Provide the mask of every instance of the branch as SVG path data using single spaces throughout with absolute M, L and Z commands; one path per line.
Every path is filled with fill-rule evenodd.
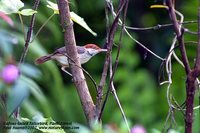
M 135 39 L 136 38 L 133 38 L 126 28 L 126 27 L 125 25 L 125 29 L 124 29 L 126 33 L 135 43 L 139 45 L 148 52 L 154 56 L 162 61 L 165 61 L 165 59 L 164 59 L 152 51 L 143 44 Z M 111 9 L 113 16 L 116 16 L 116 14 L 113 9 L 112 11 Z M 122 25 L 122 22 L 119 18 L 119 25 Z M 112 6 L 111 4 L 111 8 L 112 10 Z
M 105 84 L 105 83 L 107 76 L 108 69 L 110 62 L 111 64 L 110 59 L 110 54 L 112 50 L 113 42 L 115 33 L 118 26 L 119 18 L 119 16 L 125 5 L 125 3 L 123 0 L 121 1 L 120 2 L 117 14 L 113 22 L 109 31 L 108 38 L 108 43 L 106 44 L 107 48 L 107 50 L 104 66 L 101 79 L 100 83 L 98 87 L 98 90 L 100 97 L 99 99 L 102 99 L 103 93 L 103 87 Z M 101 101 L 97 99 L 98 100 L 97 103 L 98 106 L 97 107 L 98 120 L 100 121 L 105 105 L 105 101 L 101 108 L 101 103 L 100 103 Z M 107 99 L 108 96 L 107 95 L 105 99 Z M 107 0 L 106 2 L 108 2 Z
M 126 27 L 125 25 L 125 29 L 124 29 L 126 33 L 132 40 L 138 44 L 148 52 L 157 58 L 163 61 L 166 60 L 164 59 L 158 55 L 156 54 L 145 46 L 145 45 L 141 43 L 131 36 Z M 111 11 L 112 14 L 115 18 L 117 16 L 114 10 L 113 5 L 110 0 L 106 0 L 107 4 L 107 6 Z M 118 23 L 121 27 L 122 23 L 122 22 L 119 18 L 119 23 Z
M 87 119 L 89 125 L 96 119 L 95 114 L 95 106 L 92 99 L 90 94 L 88 88 L 82 69 L 80 69 L 81 65 L 80 64 L 80 60 L 79 60 L 76 48 L 76 44 L 74 35 L 73 24 L 72 20 L 70 19 L 70 15 L 69 2 L 66 0 L 57 0 L 59 11 L 61 18 L 61 24 L 64 31 L 65 46 L 66 48 L 67 54 L 75 63 L 73 63 L 70 59 L 67 61 L 71 62 L 70 64 L 70 68 L 72 73 L 73 79 L 75 85 L 79 96 L 82 104 L 83 110 Z M 76 66 L 77 64 L 78 66 Z
M 135 27 L 125 26 L 126 29 L 138 31 L 154 30 L 156 30 L 164 28 L 173 26 L 173 24 L 168 24 L 170 23 L 166 24 L 158 24 L 154 26 L 141 28 Z M 178 24 L 187 24 L 196 23 L 198 22 L 194 20 L 192 21 L 186 21 Z
M 24 61 L 24 59 L 27 54 L 30 40 L 32 36 L 34 24 L 35 22 L 35 14 L 33 14 L 31 18 L 30 26 L 29 27 L 26 38 L 23 52 L 20 59 L 19 64 L 22 64 Z M 40 0 L 35 0 L 34 7 L 33 5 L 33 10 L 37 10 L 38 6 L 39 6 Z
M 97 93 L 96 102 L 97 100 L 96 105 L 96 110 L 98 112 L 96 112 L 98 116 L 100 114 L 101 106 L 102 106 L 103 94 L 103 85 L 105 85 L 105 80 L 103 78 L 107 79 L 106 78 L 108 69 L 106 70 L 104 70 L 103 71 L 100 83 L 97 88 Z M 107 6 L 109 6 L 107 0 L 105 3 L 105 9 L 106 25 L 106 44 L 110 43 L 109 42 L 108 38 L 109 34 L 109 26 L 110 24 L 108 11 L 109 7 Z M 98 118 L 99 122 L 101 118 Z M 104 71 L 105 71 L 107 72 L 105 73 Z M 105 74 L 103 74 L 104 72 Z M 103 82 L 104 80 L 104 84 Z M 105 62 L 106 64 L 106 61 Z M 105 67 L 105 64 L 104 65 Z M 107 64 L 106 65 L 107 67 Z
M 187 56 L 185 48 L 185 46 L 183 38 L 183 31 L 181 31 L 181 25 L 178 24 L 177 19 L 175 13 L 174 5 L 172 2 L 172 0 L 167 0 L 166 3 L 169 8 L 169 14 L 171 18 L 172 22 L 174 26 L 175 31 L 179 45 L 179 48 L 181 53 L 182 59 L 187 77 L 186 86 L 186 105 L 185 122 L 185 133 L 192 133 L 193 115 L 194 98 L 195 92 L 195 81 L 197 81 L 197 77 L 199 76 L 200 72 L 200 51 L 200 39 L 197 41 L 199 41 L 197 49 L 197 58 L 196 60 L 194 69 L 191 70 Z M 200 27 L 198 27 L 198 35 L 199 33 Z M 200 14 L 200 10 L 199 8 L 199 12 L 198 17 Z M 178 12 L 176 11 L 176 13 L 180 13 Z M 198 22 L 200 19 L 199 17 Z
M 24 61 L 25 56 L 27 55 L 29 44 L 32 34 L 35 20 L 35 14 L 33 14 L 31 18 L 30 26 L 29 27 L 26 37 L 24 48 L 23 52 L 20 58 L 19 65 L 23 63 Z M 41 0 L 35 0 L 34 7 L 33 5 L 33 10 L 34 10 L 36 11 L 39 5 L 40 1 Z M 14 111 L 14 115 L 17 117 L 19 116 L 20 109 L 19 107 L 15 113 Z M 19 13 L 20 20 L 22 23 L 23 24 L 22 18 L 21 17 Z M 24 29 L 23 27 L 22 29 Z M 24 33 L 24 30 L 23 31 Z M 24 36 L 25 38 L 25 35 Z
M 173 3 L 172 4 L 172 0 L 167 0 L 166 3 L 168 7 L 169 16 L 171 17 L 171 20 L 173 24 L 175 30 L 176 36 L 177 34 L 177 39 L 179 44 L 179 48 L 181 53 L 183 63 L 185 68 L 186 74 L 188 74 L 191 70 L 189 64 L 188 57 L 187 59 L 187 54 L 185 48 L 183 37 L 183 31 L 181 31 L 181 27 L 177 20 L 177 19 Z
M 103 103 L 103 105 L 100 113 L 99 118 L 100 119 L 106 104 L 109 94 L 110 90 L 111 91 L 116 101 L 120 111 L 122 115 L 123 120 L 124 119 L 128 132 L 131 133 L 130 128 L 123 109 L 120 102 L 115 89 L 113 80 L 118 66 L 119 59 L 120 53 L 122 42 L 122 38 L 124 34 L 125 24 L 126 17 L 128 6 L 128 0 L 127 1 L 125 0 L 124 3 L 124 8 L 123 6 L 124 12 L 124 13 L 123 17 L 121 30 L 119 39 L 119 43 L 118 47 L 117 54 L 114 66 L 114 71 L 112 68 L 112 58 L 111 54 L 109 58 L 110 62 L 110 80 L 108 89 L 106 93 L 106 97 Z
M 110 75 L 111 81 L 110 79 L 110 84 L 109 88 L 111 89 L 111 93 L 112 93 L 115 99 L 121 113 L 123 119 L 127 128 L 128 132 L 131 133 L 129 125 L 124 111 L 121 105 L 120 101 L 116 92 L 116 91 L 113 81 L 114 75 L 113 71 L 114 72 L 112 69 L 112 64 L 110 64 Z M 112 60 L 111 56 L 110 55 L 110 60 Z M 115 68 L 115 73 L 116 71 L 116 66 Z

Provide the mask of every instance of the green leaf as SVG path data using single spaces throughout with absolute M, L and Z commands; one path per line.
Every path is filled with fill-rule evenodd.
M 41 73 L 38 68 L 34 66 L 27 63 L 24 63 L 20 65 L 20 72 L 25 75 L 32 78 L 37 78 L 41 76 Z
M 171 129 L 167 132 L 170 133 L 180 133 L 180 132 L 173 129 Z
M 54 14 L 59 14 L 59 12 L 57 4 L 56 4 L 52 2 L 47 0 L 48 5 L 46 6 L 49 8 L 53 10 L 54 12 Z
M 84 19 L 79 16 L 75 13 L 74 12 L 70 12 L 70 14 L 71 20 L 72 20 L 84 28 L 89 31 L 92 35 L 97 36 L 97 33 L 96 33 L 90 29 L 86 22 L 85 23 Z M 59 12 L 57 4 L 54 3 L 50 1 L 47 1 L 48 4 L 47 7 L 53 10 L 55 14 L 59 14 Z
M 75 125 L 80 128 L 78 129 L 80 130 L 74 130 L 74 133 L 80 133 L 81 130 L 81 133 L 91 133 L 92 131 L 86 126 L 76 123 Z M 96 125 L 94 124 L 96 124 L 97 127 L 98 125 L 97 130 L 100 126 L 97 124 L 96 123 L 96 122 L 92 124 Z M 95 130 L 94 133 L 96 133 L 97 131 L 97 133 L 101 131 L 96 130 L 98 131 Z
M 9 90 L 8 91 L 7 109 L 7 112 L 9 116 L 20 106 L 24 99 L 28 96 L 29 92 L 29 90 L 26 84 L 20 80 L 18 80 L 14 86 Z
M 36 124 L 35 128 L 45 133 L 64 133 L 66 132 L 62 129 L 61 125 L 57 124 L 52 118 L 45 118 L 40 114 L 38 114 L 36 115 L 32 118 L 33 123 L 34 122 L 41 123 L 45 123 L 47 124 L 37 125 Z
M 151 128 L 151 133 L 160 133 L 162 132 L 157 129 L 153 128 L 152 130 Z
M 0 11 L 6 14 L 17 13 L 18 12 L 20 8 L 24 7 L 24 3 L 20 0 L 1 0 L 0 3 Z
M 34 124 L 34 128 L 38 130 L 40 130 L 36 132 L 42 131 L 40 132 L 47 133 L 64 133 L 66 132 L 62 129 L 61 125 L 57 124 L 52 118 L 44 118 L 40 113 L 38 114 L 37 114 L 34 116 L 33 117 L 31 120 L 27 118 L 23 118 L 23 117 L 21 118 L 22 122 L 28 122 L 39 123 L 35 125 Z M 31 123 L 30 126 L 32 126 Z
M 20 11 L 17 12 L 24 16 L 30 16 L 36 13 L 37 13 L 37 11 L 30 9 L 24 9 Z
M 3 82 L 0 82 L 0 95 L 2 90 L 3 92 L 4 86 Z
M 30 91 L 37 100 L 44 104 L 45 103 L 46 104 L 47 103 L 47 99 L 45 97 L 43 93 L 39 87 L 33 80 L 22 75 L 21 74 L 21 79 L 24 83 L 25 84 L 29 87 Z
M 97 33 L 96 33 L 90 29 L 86 22 L 85 23 L 84 19 L 79 16 L 75 13 L 74 12 L 70 12 L 71 19 L 75 22 L 80 25 L 87 30 L 92 34 L 95 36 L 97 36 Z
M 11 32 L 4 30 L 1 29 L 0 32 L 0 40 L 1 44 L 0 45 L 0 49 L 2 53 L 2 55 L 6 56 L 10 56 L 10 55 L 13 51 L 13 45 L 11 44 L 16 44 L 18 42 L 16 37 Z

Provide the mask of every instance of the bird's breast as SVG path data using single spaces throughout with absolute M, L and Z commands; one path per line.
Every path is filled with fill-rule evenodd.
M 57 54 L 51 57 L 51 59 L 53 59 L 60 63 L 61 65 L 65 66 L 69 66 L 68 59 L 66 56 L 59 54 Z M 79 54 L 78 56 L 80 60 L 80 63 L 83 64 L 89 61 L 91 57 L 92 56 L 90 56 L 86 54 Z
M 62 55 L 55 55 L 51 57 L 53 59 L 57 61 L 62 65 L 67 66 L 69 66 L 68 59 L 66 56 Z

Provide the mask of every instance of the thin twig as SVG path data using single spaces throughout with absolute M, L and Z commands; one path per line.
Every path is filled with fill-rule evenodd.
M 164 59 L 149 49 L 143 44 L 131 36 L 131 35 L 126 28 L 125 26 L 125 31 L 128 36 L 135 42 L 142 47 L 148 52 L 154 56 L 162 61 L 166 60 Z M 112 3 L 111 2 L 108 4 L 111 9 L 111 11 L 114 17 L 116 17 L 116 14 L 113 7 Z M 117 24 L 122 25 L 122 23 L 121 19 L 119 19 L 119 23 Z M 107 0 L 108 2 L 110 1 L 108 0 Z
M 183 29 L 181 32 L 181 25 L 179 25 L 175 14 L 174 3 L 171 1 L 173 0 L 167 0 L 166 3 L 168 7 L 169 15 L 171 18 L 172 22 L 174 26 L 175 31 L 179 45 L 179 47 L 181 54 L 182 59 L 187 77 L 186 88 L 186 107 L 185 124 L 185 132 L 188 133 L 192 133 L 193 117 L 193 112 L 195 88 L 195 82 L 200 73 L 200 69 L 199 64 L 200 66 L 200 56 L 199 51 L 200 53 L 200 43 L 197 45 L 199 45 L 197 49 L 197 59 L 199 60 L 196 60 L 194 69 L 191 69 L 189 63 L 186 52 L 185 47 L 183 36 Z M 199 9 L 198 18 L 199 24 L 200 22 L 200 6 Z M 198 28 L 199 30 L 200 28 L 200 27 Z
M 168 121 L 171 115 L 171 110 L 169 108 L 168 113 L 168 114 L 166 118 L 165 123 L 162 130 L 162 133 L 165 133 L 166 128 L 167 124 Z
M 29 44 L 32 34 L 34 24 L 35 20 L 35 14 L 33 14 L 31 18 L 31 20 L 28 32 L 27 31 L 26 39 L 25 36 L 25 32 L 24 35 L 25 43 L 23 52 L 20 58 L 19 64 L 20 66 L 23 62 L 26 55 L 28 51 L 28 48 Z M 40 1 L 41 0 L 35 0 L 34 7 L 33 5 L 33 10 L 34 10 L 36 11 L 39 5 Z M 19 115 L 20 109 L 19 106 L 16 110 L 18 111 L 14 112 L 15 116 L 18 117 Z M 21 16 L 19 13 L 19 19 L 20 17 L 21 24 L 23 24 L 23 21 Z M 24 28 L 22 25 L 22 27 L 24 32 Z
M 184 109 L 180 106 L 182 105 L 179 105 L 177 101 L 176 101 L 174 97 L 172 97 L 173 100 L 176 106 L 177 107 L 173 109 L 178 110 L 180 110 L 184 117 L 185 114 Z
M 152 51 L 143 44 L 131 36 L 131 35 L 125 27 L 125 31 L 128 36 L 135 42 L 142 47 L 148 52 L 154 56 L 162 61 L 166 60 L 165 59 L 161 57 Z M 123 23 L 121 22 L 123 21 L 119 20 L 120 25 Z M 113 14 L 116 16 L 115 11 Z
M 126 34 L 135 42 L 138 44 L 148 52 L 154 56 L 162 61 L 165 61 L 165 59 L 161 57 L 152 51 L 143 44 L 131 36 L 129 32 L 125 29 Z
M 186 41 L 185 44 L 191 44 L 189 43 L 194 44 L 198 44 L 198 42 L 194 41 Z
M 33 29 L 35 21 L 35 14 L 33 14 L 31 18 L 31 20 L 28 31 L 26 37 L 24 48 L 23 52 L 20 59 L 19 64 L 22 64 L 24 61 L 24 59 L 27 54 L 30 40 L 32 36 Z M 35 0 L 34 7 L 33 5 L 33 10 L 35 10 L 36 11 L 39 5 L 40 1 L 41 0 Z
M 172 24 L 157 24 L 157 25 L 149 27 L 142 28 L 134 27 L 126 26 L 125 25 L 126 29 L 140 31 L 155 30 L 162 29 L 160 28 L 170 27 L 174 25 Z M 181 22 L 178 23 L 182 24 L 188 24 L 197 23 L 197 21 L 193 20 L 191 21 L 186 21 L 181 23 Z
M 175 32 L 177 36 L 177 39 L 179 44 L 182 60 L 185 67 L 185 68 L 187 75 L 191 70 L 187 56 L 184 44 L 183 35 L 183 31 L 181 31 L 181 26 L 178 22 L 176 16 L 176 12 L 180 17 L 181 15 L 181 19 L 183 19 L 183 15 L 179 12 L 175 10 L 172 4 L 171 0 L 167 0 L 166 2 L 169 8 L 168 7 L 169 14 L 171 18 L 172 22 L 174 26 Z M 182 21 L 184 20 L 179 20 Z
M 25 35 L 26 37 L 25 33 L 24 24 L 22 17 L 22 16 L 19 12 L 18 14 L 20 21 L 22 29 L 22 31 L 24 36 L 24 40 L 26 39 Z
M 113 95 L 115 99 L 121 113 L 124 121 L 129 133 L 131 133 L 129 125 L 124 111 L 122 107 L 119 99 L 117 95 L 116 90 L 114 86 L 113 79 L 114 75 L 113 77 L 114 74 L 112 73 L 115 71 L 112 71 L 112 64 L 111 62 L 110 65 L 110 78 L 112 78 L 112 80 L 110 80 L 110 84 L 109 88 L 111 88 L 111 92 Z M 111 56 L 110 55 L 110 59 L 112 63 L 112 60 Z
M 86 72 L 86 75 L 90 78 L 94 85 L 96 92 L 99 92 L 97 90 L 97 86 L 96 82 L 92 76 L 90 75 L 88 71 L 83 68 L 84 67 L 77 65 L 79 64 L 75 64 L 76 62 L 68 55 L 67 54 L 68 53 L 62 54 L 72 61 L 72 62 L 68 62 L 70 63 L 72 64 L 71 65 L 75 65 L 76 66 L 84 71 L 85 74 Z M 73 62 L 73 64 L 72 63 Z
M 125 114 L 120 102 L 116 92 L 116 89 L 115 89 L 113 81 L 115 73 L 116 73 L 118 65 L 120 53 L 122 42 L 122 38 L 124 34 L 125 24 L 126 17 L 128 6 L 128 2 L 129 2 L 128 0 L 124 2 L 127 4 L 125 4 L 124 13 L 123 17 L 121 30 L 119 39 L 119 43 L 116 57 L 114 66 L 114 70 L 112 70 L 112 58 L 110 54 L 110 58 L 110 81 L 109 88 L 111 88 L 111 91 L 117 103 L 123 118 L 125 122 L 127 128 L 129 132 L 130 133 L 131 133 L 130 128 L 128 124 L 128 122 Z M 107 92 L 107 96 L 109 93 L 110 92 Z
M 37 32 L 33 38 L 30 42 L 31 44 L 34 40 L 38 35 L 43 28 L 50 20 L 55 14 L 54 12 L 42 25 Z
M 185 33 L 191 34 L 194 35 L 198 35 L 198 32 L 190 31 L 189 29 L 185 28 L 183 29 Z
M 172 117 L 171 120 L 172 120 L 171 125 L 173 121 L 175 122 L 174 116 L 173 116 L 175 108 L 177 110 L 178 110 L 172 103 L 171 101 L 172 97 L 170 94 L 170 90 L 172 82 L 172 76 L 171 78 L 172 70 L 171 60 L 172 54 L 176 60 L 184 67 L 188 67 L 187 69 L 190 69 L 189 66 L 186 53 L 184 47 L 185 49 L 183 42 L 181 30 L 180 31 L 183 21 L 184 18 L 182 14 L 174 9 L 174 10 L 173 14 L 170 14 L 170 17 L 172 18 L 173 26 L 175 27 L 174 23 L 175 25 L 175 22 L 177 27 L 175 29 L 176 33 L 176 35 L 173 40 L 169 53 L 169 54 L 166 60 L 166 71 L 168 75 L 168 81 L 165 81 L 165 83 L 168 83 L 167 90 L 167 99 L 169 107 L 168 117 L 167 117 L 166 121 L 167 122 L 170 116 Z M 184 63 L 182 63 L 175 53 L 174 50 L 177 38 L 179 42 L 179 49 L 180 48 L 182 48 L 182 57 L 184 54 L 184 59 L 186 59 Z M 180 25 L 176 24 L 179 22 L 177 22 L 175 14 L 179 15 L 181 19 L 180 20 Z M 173 12 L 172 11 L 171 7 L 168 7 L 170 13 Z M 166 122 L 165 124 L 164 128 L 165 130 L 166 124 Z M 181 45 L 183 46 L 180 47 L 180 45 Z M 182 108 L 181 111 L 183 111 Z M 188 71 L 190 70 L 186 70 Z M 181 43 L 183 44 L 180 44 Z
M 123 2 L 119 4 L 119 8 L 116 16 L 113 22 L 109 31 L 108 42 L 107 46 L 106 44 L 107 48 L 106 59 L 105 58 L 104 68 L 102 74 L 101 80 L 99 84 L 98 89 L 99 91 L 99 89 L 102 90 L 104 85 L 105 85 L 106 77 L 107 77 L 107 73 L 110 62 L 109 57 L 110 59 L 110 53 L 112 49 L 114 37 L 116 30 L 118 26 L 119 19 L 119 15 L 120 15 L 125 5 L 125 3 Z M 100 122 L 102 115 L 105 105 L 106 102 L 104 102 L 100 111 L 97 110 L 98 115 L 98 119 Z M 108 101 L 106 100 L 107 98 L 106 96 L 105 100 Z
M 101 110 L 103 97 L 103 87 L 99 87 L 101 86 L 99 84 L 97 91 L 97 93 L 96 102 L 97 100 L 96 105 L 96 111 L 98 115 L 99 115 L 99 114 Z M 109 7 L 108 2 L 105 2 L 105 10 L 106 24 L 106 44 L 110 43 L 109 42 L 109 37 L 108 39 L 109 35 L 109 28 L 110 24 L 108 10 L 108 5 Z M 103 47 L 106 48 L 106 46 Z M 99 120 L 100 122 L 100 119 Z

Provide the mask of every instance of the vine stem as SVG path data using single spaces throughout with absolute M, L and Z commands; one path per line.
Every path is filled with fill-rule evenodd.
M 37 32 L 33 38 L 30 42 L 31 44 L 33 42 L 36 37 L 37 37 L 40 32 L 44 27 L 50 20 L 55 14 L 54 12 L 42 25 Z
M 30 41 L 31 37 L 32 37 L 33 29 L 35 21 L 35 15 L 37 14 L 33 14 L 31 18 L 31 20 L 27 34 L 25 39 L 25 43 L 23 52 L 20 58 L 19 64 L 22 64 L 24 61 L 24 59 L 27 54 Z M 35 0 L 34 7 L 33 5 L 33 10 L 35 10 L 36 11 L 39 5 L 40 1 L 41 0 Z
M 119 17 L 125 5 L 125 2 L 122 0 L 121 0 L 119 5 L 117 15 L 116 15 L 114 20 L 109 30 L 108 37 L 107 36 L 108 40 L 108 43 L 106 44 L 107 48 L 107 52 L 105 61 L 103 70 L 101 80 L 98 87 L 98 92 L 100 93 L 104 92 L 102 91 L 103 89 L 103 85 L 104 87 L 107 76 L 108 69 L 110 62 L 111 64 L 110 60 L 110 56 L 113 44 L 115 33 L 117 29 L 119 20 Z M 98 106 L 96 107 L 99 107 L 95 110 L 97 110 L 98 117 L 99 122 L 100 121 L 105 107 L 105 105 L 107 101 L 110 90 L 110 86 L 109 86 L 106 93 L 105 100 L 103 102 L 102 107 Z M 97 106 L 98 105 L 100 101 L 97 101 Z M 102 94 L 99 95 L 102 96 Z M 100 97 L 99 99 L 101 99 Z
M 195 61 L 195 65 L 193 69 L 190 68 L 190 66 L 187 55 L 185 47 L 184 40 L 183 36 L 184 30 L 181 29 L 181 25 L 178 22 L 176 17 L 176 13 L 177 13 L 181 14 L 175 10 L 174 7 L 174 1 L 170 0 L 166 0 L 166 4 L 168 7 L 168 12 L 174 27 L 175 32 L 177 37 L 177 40 L 179 45 L 179 49 L 181 53 L 182 61 L 183 62 L 187 78 L 186 85 L 186 103 L 185 122 L 185 133 L 192 133 L 193 117 L 194 108 L 193 110 L 194 103 L 195 87 L 196 89 L 195 82 L 196 82 L 198 77 L 200 74 L 200 6 L 199 4 L 198 15 L 198 41 L 197 52 L 197 56 Z
M 26 36 L 25 33 L 25 32 L 23 24 L 23 20 L 21 16 L 22 15 L 18 13 L 19 15 L 20 21 L 22 25 L 22 29 L 24 33 L 24 37 L 25 41 L 24 48 L 23 52 L 20 58 L 19 65 L 18 63 L 19 67 L 24 61 L 26 55 L 27 55 L 29 44 L 32 34 L 35 21 L 35 14 L 32 15 L 31 20 L 27 34 Z M 36 11 L 39 5 L 40 1 L 41 0 L 35 0 L 34 4 L 33 9 L 34 10 Z M 14 114 L 17 118 L 19 116 L 20 108 L 18 107 L 14 113 Z
M 24 36 L 24 40 L 26 40 L 25 32 L 23 18 L 22 20 L 22 16 L 19 12 L 18 14 L 21 24 L 22 31 Z

